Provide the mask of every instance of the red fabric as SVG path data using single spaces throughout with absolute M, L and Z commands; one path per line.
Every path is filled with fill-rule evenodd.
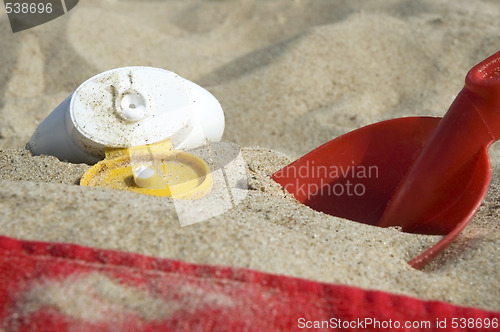
M 0 236 L 0 330 L 13 331 L 259 331 L 283 331 L 298 330 L 302 325 L 314 326 L 314 321 L 328 321 L 329 327 L 323 322 L 323 330 L 348 321 L 352 328 L 343 330 L 378 330 L 391 325 L 394 330 L 403 330 L 405 322 L 430 321 L 432 330 L 438 330 L 435 319 L 445 320 L 450 330 L 452 319 L 475 319 L 482 322 L 500 320 L 500 312 L 489 312 L 481 309 L 460 307 L 436 301 L 424 301 L 404 296 L 340 285 L 329 284 L 231 267 L 198 265 L 174 260 L 155 258 L 136 254 L 90 248 L 69 244 L 22 241 Z M 57 289 L 64 291 L 78 304 L 78 291 L 74 291 L 71 285 L 85 282 L 95 277 L 108 279 L 120 293 L 130 289 L 139 291 L 139 299 L 146 297 L 154 303 L 161 305 L 163 311 L 160 315 L 145 311 L 149 307 L 135 308 L 131 305 L 119 305 L 125 300 L 113 301 L 113 295 L 106 295 L 106 290 L 95 286 L 83 289 L 95 303 L 103 303 L 103 308 L 86 308 L 106 313 L 104 317 L 92 318 L 71 310 L 67 305 L 58 305 Z M 365 318 L 372 319 L 372 324 L 366 324 Z M 396 329 L 396 321 L 401 324 L 401 329 Z M 476 323 L 470 323 L 469 327 L 477 327 Z

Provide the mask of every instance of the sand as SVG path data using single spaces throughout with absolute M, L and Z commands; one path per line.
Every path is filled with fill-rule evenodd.
M 412 115 L 442 116 L 461 88 L 468 68 L 500 48 L 500 4 L 496 1 L 318 1 L 107 1 L 85 0 L 67 15 L 34 29 L 12 35 L 5 14 L 0 17 L 0 193 L 0 234 L 22 239 L 65 242 L 209 264 L 220 264 L 372 289 L 500 311 L 500 229 L 499 225 L 500 173 L 500 145 L 493 146 L 490 151 L 494 169 L 490 190 L 478 213 L 454 244 L 422 271 L 411 269 L 406 262 L 441 238 L 437 236 L 407 234 L 394 229 L 383 229 L 329 216 L 299 204 L 268 176 L 304 153 L 346 132 L 380 120 Z M 89 166 L 72 164 L 45 156 L 35 157 L 23 148 L 38 124 L 84 80 L 105 70 L 128 65 L 146 65 L 168 69 L 207 88 L 220 100 L 226 114 L 226 130 L 223 140 L 242 146 L 242 155 L 247 167 L 248 191 L 244 200 L 233 209 L 200 223 L 180 228 L 172 200 L 76 185 Z M 28 304 L 35 309 L 53 290 L 33 290 Z M 113 289 L 110 281 L 97 277 L 88 282 Z M 131 302 L 143 295 L 131 294 L 120 301 Z M 57 289 L 68 289 L 74 286 L 63 284 Z

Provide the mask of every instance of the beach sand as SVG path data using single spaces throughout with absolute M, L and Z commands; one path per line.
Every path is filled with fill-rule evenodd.
M 476 63 L 500 49 L 500 4 L 496 1 L 400 1 L 301 1 L 107 1 L 85 0 L 65 16 L 33 29 L 12 35 L 5 13 L 0 18 L 0 234 L 22 239 L 73 243 L 206 264 L 228 265 L 327 282 L 343 284 L 500 311 L 500 144 L 489 149 L 494 169 L 489 193 L 473 220 L 455 242 L 422 271 L 412 269 L 406 262 L 439 240 L 440 236 L 407 234 L 395 229 L 382 229 L 326 215 L 298 203 L 268 176 L 312 149 L 348 131 L 385 119 L 414 115 L 442 116 L 462 87 L 466 72 Z M 226 129 L 223 140 L 242 146 L 242 156 L 247 166 L 248 192 L 245 199 L 234 208 L 204 222 L 180 228 L 172 200 L 77 185 L 88 165 L 67 163 L 48 156 L 33 156 L 23 148 L 39 123 L 86 79 L 107 69 L 141 64 L 168 69 L 205 87 L 217 97 L 225 111 Z

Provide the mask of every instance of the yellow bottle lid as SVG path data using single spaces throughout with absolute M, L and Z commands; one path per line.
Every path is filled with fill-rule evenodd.
M 212 183 L 209 166 L 203 159 L 193 154 L 181 151 L 172 150 L 170 139 L 162 142 L 153 144 L 120 149 L 106 149 L 106 158 L 89 169 L 81 179 L 80 184 L 84 186 L 96 186 L 128 191 L 155 196 L 166 196 L 178 199 L 195 199 L 203 197 L 211 188 Z

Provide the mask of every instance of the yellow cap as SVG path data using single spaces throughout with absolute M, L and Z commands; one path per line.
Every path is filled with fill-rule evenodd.
M 197 199 L 205 195 L 210 189 L 212 184 L 209 167 L 205 161 L 196 155 L 185 152 L 172 150 L 170 140 L 154 144 L 120 149 L 110 149 L 106 151 L 106 158 L 89 169 L 81 179 L 80 184 L 84 186 L 95 186 L 106 187 L 121 190 L 128 190 L 138 193 L 156 196 L 167 196 L 178 199 Z

